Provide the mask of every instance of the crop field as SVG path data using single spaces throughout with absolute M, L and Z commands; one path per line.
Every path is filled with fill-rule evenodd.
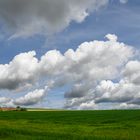
M 140 140 L 140 110 L 112 110 L 110 111 L 26 111 L 20 112 L 16 111 L 6 112 L 0 112 L 0 140 Z

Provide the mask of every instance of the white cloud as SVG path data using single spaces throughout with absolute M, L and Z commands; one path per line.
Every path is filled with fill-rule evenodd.
M 95 101 L 92 101 L 88 102 L 80 104 L 80 107 L 79 105 L 78 109 L 83 110 L 94 110 L 92 109 L 97 110 L 98 110 L 98 106 L 93 102 Z
M 44 96 L 45 96 L 45 92 L 47 92 L 43 89 L 39 89 L 38 91 L 38 89 L 32 92 L 30 92 L 23 97 L 21 97 L 13 101 L 13 104 L 16 105 L 22 105 L 27 106 L 36 104 L 40 102 L 40 100 L 41 102 Z
M 4 97 L 0 97 L 0 106 L 9 102 L 10 102 L 11 99 Z
M 129 1 L 127 0 L 120 0 L 120 3 L 125 4 Z
M 38 33 L 45 34 L 51 32 L 57 32 L 63 29 L 69 25 L 72 21 L 78 22 L 78 23 L 83 21 L 89 14 L 91 12 L 97 10 L 101 7 L 106 5 L 107 4 L 109 0 L 80 0 L 69 0 L 71 1 L 63 0 L 13 0 L 3 0 L 5 1 L 0 1 L 0 18 L 4 20 L 13 32 L 15 34 L 10 38 L 16 38 L 22 36 L 22 37 L 26 37 L 31 36 Z
M 70 49 L 63 54 L 56 50 L 52 50 L 47 52 L 46 54 L 42 56 L 40 60 L 35 57 L 36 53 L 33 51 L 26 53 L 22 53 L 14 57 L 14 59 L 8 64 L 1 64 L 0 67 L 1 71 L 0 72 L 0 89 L 17 89 L 22 87 L 31 86 L 42 77 L 46 77 L 46 79 L 50 79 L 54 80 L 55 85 L 59 84 L 62 85 L 68 83 L 74 82 L 74 84 L 79 84 L 78 81 L 82 84 L 88 83 L 87 86 L 89 85 L 89 82 L 91 82 L 90 86 L 101 80 L 107 79 L 111 79 L 116 77 L 119 71 L 119 68 L 123 66 L 127 62 L 129 58 L 133 56 L 133 52 L 132 48 L 122 43 L 115 41 L 110 40 L 106 41 L 96 41 L 86 42 L 82 44 L 78 47 L 76 51 Z
M 37 72 L 38 70 L 38 62 L 37 58 L 34 57 L 36 53 L 33 51 L 26 53 L 22 53 L 14 57 L 14 59 L 8 64 L 3 65 L 2 63 L 0 66 L 0 70 L 1 68 L 0 75 L 0 88 L 3 89 L 15 89 L 19 87 L 24 85 L 27 86 L 33 83 L 38 74 Z
M 138 105 L 132 104 L 123 103 L 116 105 L 116 107 L 114 108 L 119 109 L 140 109 L 140 106 Z
M 111 41 L 112 41 L 116 42 L 118 39 L 118 37 L 114 34 L 107 34 L 105 37 Z
M 123 77 L 117 84 L 117 82 L 115 83 L 109 80 L 103 80 L 95 87 L 94 85 L 94 90 L 88 94 L 87 94 L 83 97 L 78 97 L 70 99 L 66 104 L 66 106 L 67 108 L 80 107 L 82 106 L 88 109 L 95 109 L 100 107 L 97 107 L 101 105 L 100 104 L 111 104 L 110 106 L 106 106 L 106 110 L 107 108 L 112 109 L 133 109 L 140 108 L 140 85 L 139 81 L 135 81 L 135 77 L 137 78 L 139 70 L 139 61 L 129 61 L 123 69 Z M 102 108 L 100 108 L 100 109 L 104 109 Z M 111 106 L 112 104 L 112 108 Z
M 140 62 L 137 60 L 131 60 L 135 55 L 135 50 L 133 50 L 131 46 L 118 42 L 117 36 L 109 34 L 106 36 L 108 41 L 97 41 L 85 42 L 80 45 L 75 51 L 70 49 L 63 54 L 57 50 L 53 50 L 49 51 L 39 59 L 35 57 L 36 53 L 33 51 L 26 53 L 22 53 L 18 55 L 8 64 L 0 64 L 0 89 L 4 89 L 15 90 L 34 85 L 38 82 L 43 78 L 45 82 L 42 86 L 46 84 L 48 89 L 51 90 L 54 88 L 64 87 L 68 85 L 69 88 L 65 90 L 65 99 L 67 100 L 65 106 L 67 108 L 76 108 L 80 109 L 89 108 L 98 109 L 98 104 L 107 103 L 126 103 L 129 107 L 130 104 L 135 105 L 139 105 L 140 97 L 140 83 L 139 79 L 140 75 Z M 14 104 L 21 105 L 29 105 L 34 104 L 41 100 L 44 96 L 44 90 L 37 90 L 34 92 L 32 92 L 18 99 L 14 100 Z M 114 81 L 120 81 L 118 82 L 112 82 Z
M 74 52 L 73 50 L 68 50 L 65 54 L 65 56 L 70 60 L 66 63 L 70 65 L 69 66 L 67 74 L 67 78 L 63 78 L 66 79 L 71 79 L 74 81 L 76 85 L 74 85 L 71 91 L 67 92 L 66 92 L 65 96 L 70 98 L 71 97 L 76 97 L 84 96 L 88 92 L 92 92 L 92 91 L 94 87 L 100 80 L 107 79 L 112 79 L 117 78 L 120 72 L 121 67 L 127 62 L 129 58 L 133 56 L 133 51 L 129 46 L 122 44 L 124 43 L 119 43 L 114 40 L 110 39 L 112 40 L 106 41 L 100 41 L 86 42 L 80 45 L 78 49 Z
M 140 88 L 140 84 L 139 86 L 135 85 L 134 84 L 127 81 L 122 80 L 118 83 L 114 83 L 111 81 L 101 81 L 100 85 L 98 85 L 95 92 L 96 96 L 95 101 L 96 103 L 109 102 L 114 102 L 119 103 L 128 102 L 128 103 L 138 98 Z
M 140 85 L 140 61 L 136 60 L 137 61 L 131 61 L 127 63 L 124 70 L 123 71 L 123 75 L 126 77 L 124 78 L 135 84 Z

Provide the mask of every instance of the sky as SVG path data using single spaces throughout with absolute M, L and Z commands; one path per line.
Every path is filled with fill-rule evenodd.
M 140 40 L 140 0 L 68 0 L 11 0 L 0 0 L 0 106 L 14 107 L 19 106 L 25 107 L 65 109 L 91 110 L 114 109 L 140 109 L 140 46 L 139 48 Z

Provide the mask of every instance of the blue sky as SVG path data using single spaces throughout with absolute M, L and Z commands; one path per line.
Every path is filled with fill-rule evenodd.
M 76 50 L 79 45 L 84 42 L 87 42 L 95 40 L 99 40 L 106 41 L 105 35 L 110 34 L 115 34 L 118 38 L 118 42 L 123 42 L 123 43 L 131 46 L 138 51 L 139 50 L 140 38 L 139 40 L 140 34 L 140 0 L 129 0 L 125 2 L 127 3 L 122 3 L 118 0 L 111 0 L 106 4 L 105 4 L 96 10 L 92 10 L 89 14 L 90 15 L 86 17 L 79 23 L 75 22 L 75 20 L 69 22 L 69 24 L 58 32 L 46 34 L 37 33 L 26 37 L 22 36 L 10 39 L 15 30 L 15 26 L 11 31 L 11 28 L 6 25 L 8 23 L 3 22 L 3 18 L 1 24 L 0 28 L 1 32 L 0 39 L 0 64 L 7 64 L 17 55 L 21 53 L 28 52 L 34 50 L 36 53 L 36 58 L 40 59 L 47 51 L 58 49 L 63 55 L 69 48 Z M 44 97 L 42 101 L 37 104 L 31 105 L 29 106 L 33 107 L 40 107 L 59 108 L 63 107 L 66 100 L 64 97 L 65 92 L 72 87 L 70 86 L 76 86 L 69 83 L 61 87 L 55 87 L 54 89 L 47 92 L 47 96 Z M 40 81 L 28 89 L 21 90 L 17 93 L 18 89 L 13 90 L 1 89 L 0 96 L 2 97 L 11 98 L 15 99 L 25 95 L 30 91 L 34 90 L 37 88 L 43 88 L 47 81 L 48 75 L 44 78 L 45 83 L 41 84 L 42 82 Z M 125 102 L 121 102 L 122 107 L 126 106 L 135 107 L 139 106 L 134 104 L 129 105 L 129 104 Z M 110 79 L 112 78 L 104 79 L 106 80 L 119 81 L 121 76 L 117 76 L 120 78 Z M 82 102 L 82 104 L 86 105 L 90 102 L 89 100 L 86 102 Z M 139 60 L 138 55 L 132 59 L 136 58 L 138 62 Z M 120 102 L 114 103 L 120 106 Z M 91 97 L 91 102 L 93 102 L 93 97 Z M 100 106 L 105 103 L 104 102 L 99 105 Z M 109 106 L 111 106 L 110 103 L 109 101 Z M 78 82 L 74 84 L 79 84 Z M 93 88 L 95 89 L 97 85 Z M 58 76 L 61 77 L 61 75 Z M 94 110 L 94 104 L 93 107 Z M 73 100 L 75 99 L 70 99 Z

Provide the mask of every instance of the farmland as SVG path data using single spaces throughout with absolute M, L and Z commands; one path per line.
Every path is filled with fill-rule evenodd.
M 99 111 L 57 111 L 26 111 L 20 112 L 14 111 L 4 112 L 0 112 L 0 140 L 29 140 L 27 139 L 34 140 L 140 140 L 140 110 L 121 110 Z

